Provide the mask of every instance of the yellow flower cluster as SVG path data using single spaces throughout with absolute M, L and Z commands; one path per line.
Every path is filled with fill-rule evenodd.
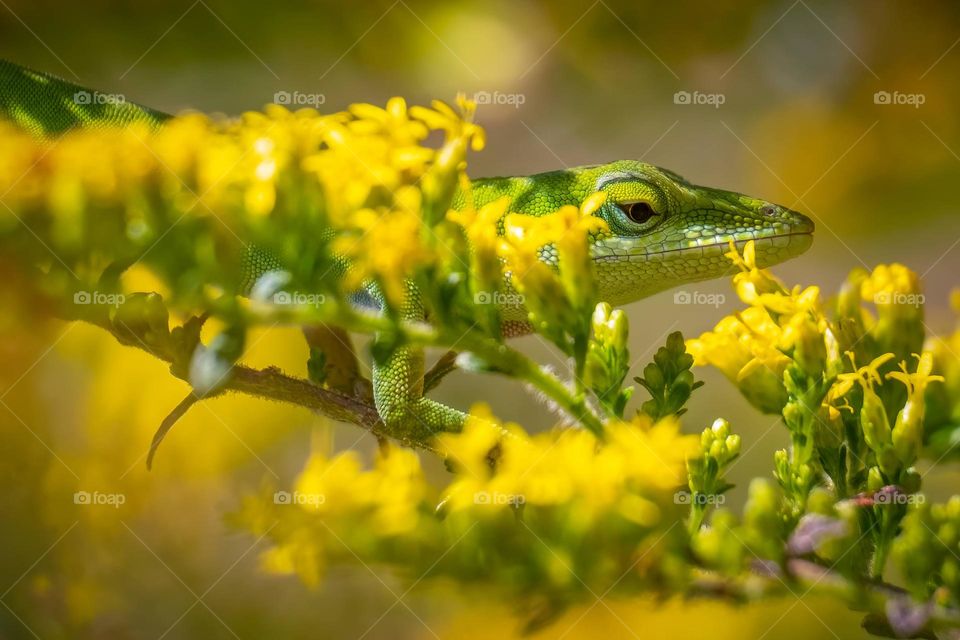
M 755 406 L 772 413 L 781 413 L 793 432 L 797 477 L 812 478 L 810 468 L 802 468 L 811 456 L 814 443 L 833 450 L 844 440 L 847 426 L 842 411 L 857 423 L 865 445 L 874 454 L 876 483 L 907 482 L 925 441 L 926 390 L 931 382 L 944 382 L 944 377 L 932 373 L 949 365 L 941 349 L 923 350 L 922 298 L 918 276 L 901 264 L 882 265 L 870 272 L 858 269 L 852 273 L 835 306 L 835 315 L 828 316 L 822 308 L 817 287 L 788 289 L 767 272 L 756 268 L 753 243 L 747 245 L 742 256 L 733 250 L 728 255 L 741 270 L 733 279 L 738 295 L 749 307 L 724 319 L 712 330 L 687 344 L 697 363 L 717 366 Z M 934 413 L 943 421 L 946 402 L 941 398 Z M 890 406 L 900 407 L 896 416 L 887 415 Z
M 783 386 L 783 373 L 792 360 L 787 353 L 796 345 L 823 339 L 822 335 L 829 330 L 820 306 L 818 287 L 787 289 L 784 284 L 767 271 L 756 267 L 755 244 L 751 241 L 745 246 L 742 257 L 733 247 L 727 255 L 741 270 L 734 277 L 734 285 L 741 300 L 749 306 L 743 311 L 724 318 L 713 330 L 687 342 L 688 351 L 694 356 L 696 365 L 713 365 L 738 386 L 743 393 L 756 406 L 767 413 L 779 413 L 786 401 L 786 392 Z
M 217 218 L 210 230 L 233 243 L 255 239 L 260 218 L 270 217 L 275 230 L 279 221 L 312 216 L 330 230 L 339 229 L 336 248 L 352 260 L 351 284 L 379 279 L 388 295 L 401 294 L 403 278 L 433 256 L 431 236 L 423 223 L 424 213 L 448 203 L 464 169 L 466 150 L 482 148 L 484 132 L 471 121 L 476 106 L 461 97 L 457 109 L 436 101 L 431 108 L 407 106 L 402 98 L 394 98 L 383 108 L 367 104 L 352 105 L 346 112 L 323 115 L 309 108 L 293 112 L 277 105 L 230 120 L 217 120 L 195 113 L 174 118 L 154 132 L 142 125 L 113 130 L 75 130 L 52 142 L 37 140 L 7 124 L 0 123 L 4 152 L 0 161 L 0 193 L 6 194 L 0 226 L 12 229 L 17 217 L 40 216 L 50 220 L 36 227 L 51 230 L 52 250 L 60 255 L 89 248 L 94 238 L 107 250 L 118 242 L 133 242 L 145 249 L 185 216 Z M 439 129 L 445 136 L 438 149 L 426 145 L 427 136 Z M 108 221 L 121 235 L 112 237 L 99 227 Z
M 920 282 L 917 274 L 903 265 L 897 263 L 889 265 L 879 265 L 873 271 L 863 282 L 861 286 L 861 295 L 865 300 L 869 300 L 880 307 L 898 304 L 910 306 L 916 308 L 920 306 L 914 303 L 919 300 Z
M 295 484 L 295 494 L 309 497 L 300 501 L 299 507 L 330 517 L 349 512 L 363 512 L 370 520 L 370 524 L 384 535 L 398 535 L 416 529 L 420 515 L 416 508 L 428 495 L 428 488 L 417 455 L 411 450 L 393 447 L 376 457 L 373 469 L 365 470 L 356 452 L 350 451 L 329 459 L 320 454 L 313 454 Z M 309 496 L 317 496 L 317 500 L 312 502 Z
M 428 484 L 416 453 L 392 446 L 382 448 L 370 469 L 365 469 L 352 450 L 331 458 L 314 454 L 290 491 L 248 499 L 239 519 L 260 532 L 270 531 L 275 544 L 262 558 L 266 567 L 275 572 L 300 574 L 308 583 L 315 583 L 329 561 L 360 558 L 363 562 L 394 561 L 409 565 L 411 558 L 432 558 L 449 553 L 450 564 L 469 563 L 493 550 L 488 541 L 514 537 L 525 530 L 518 517 L 528 524 L 530 532 L 551 522 L 549 532 L 522 536 L 516 547 L 498 547 L 499 560 L 516 571 L 536 565 L 531 555 L 532 549 L 553 567 L 557 558 L 542 552 L 539 536 L 562 532 L 570 553 L 578 551 L 579 540 L 607 539 L 629 547 L 591 550 L 596 556 L 631 554 L 649 533 L 658 537 L 682 518 L 682 509 L 669 500 L 676 489 L 686 483 L 685 462 L 699 453 L 699 437 L 681 434 L 675 418 L 654 423 L 646 417 L 610 425 L 602 442 L 585 430 L 564 430 L 529 436 L 518 425 L 500 423 L 482 406 L 475 408 L 462 433 L 441 435 L 437 446 L 445 454 L 454 479 L 441 491 Z
M 517 504 L 542 507 L 570 505 L 587 525 L 591 516 L 610 510 L 645 526 L 657 525 L 661 517 L 657 501 L 663 494 L 685 483 L 685 462 L 698 452 L 698 437 L 680 434 L 678 422 L 673 418 L 654 423 L 642 413 L 631 422 L 613 422 L 607 425 L 603 442 L 587 430 L 563 430 L 530 436 L 516 424 L 502 425 L 482 406 L 473 409 L 462 434 L 440 436 L 441 448 L 458 475 L 444 492 L 445 507 L 451 510 L 500 509 Z M 491 464 L 491 452 L 495 452 L 495 464 Z
M 544 216 L 509 214 L 504 221 L 504 234 L 498 245 L 498 251 L 513 284 L 520 293 L 527 294 L 527 303 L 536 323 L 552 320 L 560 327 L 574 327 L 579 324 L 577 319 L 592 311 L 595 301 L 595 286 L 589 251 L 589 236 L 609 230 L 604 220 L 592 214 L 604 203 L 606 193 L 596 193 L 584 200 L 580 207 L 564 206 L 552 214 Z M 553 246 L 555 259 L 548 263 L 540 258 L 541 248 Z

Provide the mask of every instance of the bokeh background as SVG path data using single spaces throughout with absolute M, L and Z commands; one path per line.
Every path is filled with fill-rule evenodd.
M 167 111 L 190 109 L 234 114 L 270 103 L 278 92 L 314 96 L 326 111 L 403 94 L 412 103 L 481 92 L 491 97 L 478 116 L 490 134 L 488 148 L 472 160 L 471 175 L 519 174 L 634 157 L 673 169 L 695 182 L 747 192 L 806 212 L 819 224 L 813 249 L 775 271 L 790 283 L 816 283 L 833 292 L 850 269 L 899 260 L 924 275 L 930 333 L 945 333 L 955 324 L 947 296 L 960 281 L 960 45 L 960 4 L 927 0 L 787 1 L 730 3 L 626 1 L 391 0 L 346 3 L 227 0 L 120 1 L 0 0 L 0 56 Z M 225 516 L 262 483 L 289 484 L 312 448 L 371 450 L 373 442 L 356 428 L 330 424 L 302 410 L 232 396 L 198 405 L 176 426 L 151 474 L 144 469 L 144 453 L 158 421 L 189 391 L 157 362 L 86 327 L 57 323 L 23 326 L 3 290 L 0 320 L 0 638 L 509 638 L 518 633 L 510 608 L 473 593 L 422 582 L 406 594 L 406 583 L 382 567 L 331 568 L 322 586 L 311 592 L 293 578 L 265 575 L 257 565 L 262 542 L 230 527 Z M 577 608 L 541 634 L 543 638 L 641 637 L 710 638 L 863 638 L 858 615 L 831 601 L 789 596 L 745 610 L 712 603 L 609 601 Z M 745 454 L 733 468 L 730 503 L 741 504 L 749 477 L 769 473 L 773 451 L 788 442 L 780 424 L 751 410 L 714 371 L 701 371 L 708 385 L 694 396 L 685 427 L 696 432 L 722 414 L 743 434 Z M 676 304 L 673 291 L 630 306 L 632 354 L 644 363 L 672 329 L 696 336 L 737 306 L 727 281 L 689 286 L 688 292 L 727 296 L 719 305 Z M 539 401 L 504 380 L 456 373 L 441 388 L 436 397 L 460 408 L 482 398 L 500 415 L 539 430 L 552 422 Z M 306 350 L 295 328 L 257 334 L 247 359 L 305 375 Z M 73 492 L 81 490 L 123 493 L 127 502 L 118 508 L 74 505 Z M 960 477 L 952 468 L 938 468 L 928 477 L 935 495 L 950 492 Z M 545 362 L 566 366 L 537 338 L 522 338 L 521 346 Z

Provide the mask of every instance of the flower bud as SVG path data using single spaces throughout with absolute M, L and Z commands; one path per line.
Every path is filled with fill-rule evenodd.
M 729 456 L 734 456 L 739 455 L 741 447 L 741 437 L 737 434 L 731 434 L 725 440 L 726 448 Z
M 713 423 L 710 430 L 715 436 L 718 439 L 726 439 L 730 434 L 730 426 L 728 421 L 722 418 L 718 418 Z
M 872 450 L 877 453 L 886 448 L 891 442 L 891 429 L 883 403 L 877 394 L 868 385 L 863 390 L 863 405 L 860 412 L 861 424 L 865 441 Z
M 867 490 L 871 493 L 875 493 L 885 486 L 887 485 L 878 467 L 874 466 L 869 468 L 867 482 Z
M 810 378 L 817 378 L 823 375 L 827 360 L 827 351 L 823 335 L 815 323 L 806 317 L 803 321 L 792 323 L 790 327 L 792 335 L 790 337 L 795 343 L 793 358 Z

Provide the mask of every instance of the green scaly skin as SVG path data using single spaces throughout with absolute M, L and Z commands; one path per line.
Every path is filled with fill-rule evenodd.
M 637 161 L 623 160 L 606 164 L 568 169 L 529 176 L 476 179 L 469 193 L 477 207 L 505 196 L 511 200 L 509 211 L 534 216 L 546 215 L 565 205 L 578 206 L 595 191 L 607 192 L 607 200 L 594 214 L 607 221 L 610 231 L 590 238 L 600 298 L 615 304 L 625 304 L 677 286 L 722 276 L 730 272 L 730 262 L 723 256 L 732 240 L 740 247 L 754 239 L 758 266 L 771 266 L 803 253 L 811 244 L 814 225 L 806 216 L 775 204 L 733 192 L 693 185 L 670 171 Z M 8 118 L 36 135 L 50 137 L 74 127 L 123 126 L 137 121 L 158 127 L 170 116 L 132 103 L 77 105 L 73 97 L 84 88 L 0 60 L 0 117 Z M 460 430 L 465 414 L 423 396 L 424 350 L 405 346 L 373 369 L 374 396 L 378 412 L 388 429 L 402 439 L 423 440 L 438 432 Z M 247 267 L 250 282 L 279 265 L 270 256 L 254 250 Z M 508 335 L 522 333 L 527 313 L 522 307 L 509 306 L 502 309 Z M 402 315 L 409 319 L 423 319 L 424 314 L 417 291 L 411 289 Z M 557 255 L 550 246 L 541 248 L 540 259 L 555 266 Z M 466 193 L 457 193 L 453 205 L 456 210 L 465 206 Z
M 156 128 L 172 116 L 127 101 L 121 96 L 96 92 L 65 81 L 48 74 L 30 70 L 0 59 L 0 116 L 10 120 L 33 135 L 46 138 L 55 136 L 75 127 L 96 128 L 127 126 L 139 122 Z

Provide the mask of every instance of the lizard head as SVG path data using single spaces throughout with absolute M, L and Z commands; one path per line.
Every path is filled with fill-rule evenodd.
M 730 275 L 736 269 L 726 255 L 732 240 L 740 250 L 750 239 L 755 241 L 757 266 L 768 267 L 803 253 L 811 245 L 814 223 L 802 214 L 773 203 L 733 192 L 694 185 L 672 172 L 643 162 L 627 160 L 518 177 L 483 178 L 472 181 L 471 193 L 477 207 L 507 195 L 511 200 L 509 211 L 529 215 L 546 215 L 565 205 L 580 206 L 586 198 L 598 191 L 608 194 L 604 204 L 592 214 L 605 219 L 610 231 L 591 237 L 591 252 L 595 262 L 601 299 L 618 305 L 629 302 L 684 284 Z M 455 209 L 464 205 L 466 195 L 459 191 L 454 200 Z M 556 254 L 544 250 L 541 258 L 550 262 Z
M 682 284 L 720 277 L 732 272 L 733 266 L 725 255 L 732 240 L 741 250 L 748 240 L 755 240 L 757 265 L 764 268 L 802 254 L 812 243 L 813 222 L 801 214 L 774 203 L 733 192 L 693 185 L 673 172 L 637 161 L 620 161 L 576 170 L 578 186 L 571 190 L 587 196 L 596 191 L 606 192 L 607 200 L 594 214 L 607 221 L 610 232 L 595 236 L 592 249 L 603 299 L 616 303 L 629 302 Z

